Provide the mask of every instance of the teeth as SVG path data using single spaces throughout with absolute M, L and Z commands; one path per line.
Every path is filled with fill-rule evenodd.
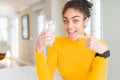
M 72 33 L 76 31 L 74 31 L 69 31 L 69 33 Z

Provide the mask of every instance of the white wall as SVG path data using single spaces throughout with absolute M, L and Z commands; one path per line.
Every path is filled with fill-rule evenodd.
M 103 22 L 102 20 L 103 24 L 103 28 L 104 26 L 103 32 L 104 30 L 104 41 L 105 39 L 108 44 L 109 48 L 111 52 L 111 56 L 109 60 L 109 67 L 108 80 L 120 80 L 120 8 L 119 10 L 120 6 L 120 0 L 102 0 L 102 9 L 103 13 L 102 11 L 103 16 L 102 14 Z
M 18 28 L 20 29 L 19 34 L 20 35 L 19 42 L 19 58 L 24 61 L 28 62 L 32 64 L 34 63 L 34 49 L 33 51 L 34 46 L 31 44 L 33 44 L 33 40 L 32 37 L 33 39 L 34 27 L 33 28 L 34 24 L 32 18 L 33 20 L 33 13 L 31 9 L 32 8 L 29 8 L 25 10 L 20 12 L 19 17 L 20 22 L 19 23 L 20 27 Z M 24 14 L 25 15 L 28 14 L 29 16 L 29 36 L 30 34 L 29 39 L 23 39 L 22 36 L 22 31 L 21 18 Z

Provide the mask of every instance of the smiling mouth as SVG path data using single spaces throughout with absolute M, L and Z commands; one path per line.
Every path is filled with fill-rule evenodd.
M 72 36 L 73 35 L 78 31 L 68 31 L 68 34 Z

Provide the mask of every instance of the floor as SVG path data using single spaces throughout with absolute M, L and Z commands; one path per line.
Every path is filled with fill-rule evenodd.
M 28 63 L 19 59 L 20 58 L 13 57 L 15 58 L 5 57 L 4 59 L 0 60 L 0 69 L 7 68 L 16 67 L 17 66 L 18 67 L 23 66 L 27 66 L 32 65 Z
M 0 60 L 0 80 L 38 80 L 37 77 L 36 69 L 35 66 L 29 66 L 29 64 L 22 62 L 20 59 L 16 58 L 10 58 L 6 57 L 2 60 Z
M 16 67 L 8 68 L 4 69 L 6 68 L 0 70 L 0 79 L 3 80 L 38 80 L 37 77 L 35 66 L 23 66 L 21 67 Z
M 0 76 L 1 80 L 38 80 L 37 77 L 38 79 L 35 66 L 31 66 L 27 63 L 22 62 L 22 61 L 17 58 L 11 58 L 13 59 L 9 58 L 6 58 L 0 61 Z M 55 74 L 55 76 L 54 80 L 62 80 L 62 79 L 58 71 L 58 69 Z

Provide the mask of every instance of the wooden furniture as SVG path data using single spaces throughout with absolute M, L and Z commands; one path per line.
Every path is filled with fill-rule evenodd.
M 4 59 L 6 55 L 6 53 L 0 53 L 0 60 Z

